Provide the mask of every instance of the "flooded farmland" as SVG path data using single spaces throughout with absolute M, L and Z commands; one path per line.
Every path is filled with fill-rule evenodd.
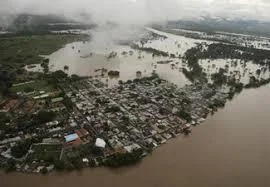
M 181 70 L 184 68 L 188 68 L 186 63 L 180 58 L 184 55 L 185 51 L 199 44 L 203 44 L 205 45 L 213 43 L 212 41 L 194 39 L 167 33 L 153 29 L 148 28 L 143 31 L 154 33 L 162 37 L 149 40 L 143 44 L 139 42 L 137 37 L 133 42 L 137 44 L 141 47 L 149 48 L 168 53 L 168 57 L 164 56 L 153 56 L 153 54 L 139 49 L 134 49 L 127 45 L 121 45 L 112 40 L 105 40 L 100 43 L 96 40 L 87 42 L 76 42 L 67 45 L 63 48 L 46 57 L 50 59 L 49 71 L 64 70 L 70 75 L 75 74 L 82 76 L 95 76 L 110 86 L 117 84 L 119 80 L 127 81 L 137 78 L 137 72 L 139 72 L 141 77 L 149 76 L 153 73 L 157 73 L 161 78 L 174 83 L 180 87 L 182 87 L 186 84 L 190 84 L 189 80 L 185 77 Z M 250 61 L 245 62 L 239 59 L 219 59 L 213 60 L 209 59 L 199 60 L 199 65 L 203 68 L 203 72 L 207 74 L 209 82 L 211 82 L 211 75 L 218 72 L 220 68 L 228 70 L 226 76 L 235 76 L 237 80 L 245 84 L 249 83 L 250 75 L 259 78 L 269 79 L 269 69 L 267 66 L 257 65 Z M 106 74 L 110 70 L 115 71 L 119 71 L 120 75 L 116 77 L 111 77 Z M 43 68 L 36 64 L 37 67 L 25 68 L 30 71 L 43 71 Z M 101 37 L 108 34 L 95 31 L 92 35 Z M 141 33 L 138 37 L 141 37 L 145 34 Z M 259 74 L 257 73 L 258 69 L 261 70 Z M 110 57 L 113 53 L 114 55 Z
M 63 70 L 65 66 L 68 66 L 67 74 L 76 74 L 82 76 L 99 76 L 102 81 L 107 81 L 109 85 L 113 85 L 119 81 L 117 80 L 124 80 L 124 81 L 137 78 L 136 72 L 141 72 L 142 76 L 150 76 L 154 72 L 158 73 L 160 77 L 176 84 L 181 87 L 190 83 L 180 71 L 176 68 L 172 68 L 171 64 L 181 63 L 181 59 L 165 57 L 153 57 L 151 53 L 143 52 L 145 51 L 135 50 L 128 46 L 120 45 L 113 43 L 103 44 L 99 45 L 95 42 L 77 42 L 66 45 L 65 47 L 46 57 L 50 59 L 50 63 L 49 65 L 50 71 Z M 116 70 L 120 72 L 120 76 L 116 78 L 110 78 L 106 76 L 101 76 L 103 72 L 99 71 L 103 68 L 107 70 L 107 71 Z M 38 65 L 34 68 L 27 68 L 27 70 L 34 71 L 41 71 L 44 69 Z M 117 54 L 112 58 L 108 58 L 108 55 L 113 52 Z M 170 61 L 165 64 L 156 64 L 161 61 Z M 168 44 L 170 46 L 170 40 Z M 190 47 L 194 45 L 193 43 Z

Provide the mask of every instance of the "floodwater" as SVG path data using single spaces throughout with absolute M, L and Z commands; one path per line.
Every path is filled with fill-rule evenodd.
M 94 31 L 84 31 L 92 34 L 92 40 L 89 42 L 76 42 L 69 44 L 50 55 L 45 57 L 50 58 L 49 71 L 64 70 L 65 65 L 69 68 L 65 70 L 69 75 L 74 74 L 82 76 L 96 76 L 100 78 L 100 80 L 106 83 L 110 86 L 117 84 L 119 80 L 127 81 L 137 78 L 137 72 L 141 72 L 141 77 L 149 76 L 154 72 L 158 74 L 161 78 L 173 83 L 180 87 L 182 87 L 190 83 L 181 71 L 181 69 L 187 65 L 181 61 L 183 59 L 166 57 L 152 57 L 152 54 L 143 51 L 135 50 L 127 46 L 117 44 L 117 40 L 113 37 L 116 31 L 112 30 L 98 30 Z M 200 60 L 199 64 L 203 67 L 204 71 L 208 76 L 210 83 L 211 81 L 211 75 L 219 71 L 219 69 L 227 67 L 228 72 L 227 76 L 234 76 L 243 83 L 246 84 L 249 82 L 250 76 L 254 76 L 259 79 L 260 78 L 268 79 L 270 75 L 268 67 L 254 64 L 251 62 L 244 63 L 243 61 L 236 59 L 223 59 L 211 60 L 208 59 L 204 60 Z M 183 55 L 185 51 L 195 46 L 199 43 L 209 44 L 214 42 L 203 40 L 199 40 L 171 34 L 149 28 L 147 28 L 138 35 L 139 40 L 145 32 L 153 32 L 159 35 L 165 36 L 168 38 L 158 38 L 151 40 L 144 44 L 144 46 L 173 54 L 177 57 Z M 120 77 L 109 77 L 106 72 L 101 71 L 104 67 L 107 71 L 116 70 L 120 72 Z M 30 71 L 43 71 L 43 69 L 40 65 L 35 65 L 37 67 L 25 68 Z M 112 52 L 116 53 L 115 57 L 109 58 L 108 57 Z M 260 75 L 255 74 L 259 68 L 261 71 Z M 134 42 L 141 46 L 140 42 L 135 42 L 138 40 L 134 38 Z M 162 63 L 162 61 L 167 61 L 167 63 Z
M 95 48 L 91 42 L 87 43 L 77 42 L 78 43 L 67 44 L 66 47 L 59 50 L 49 56 L 51 62 L 50 65 L 50 70 L 55 71 L 60 69 L 64 70 L 63 69 L 66 64 L 69 67 L 68 74 L 77 74 L 83 76 L 92 76 L 101 75 L 101 71 L 96 71 L 103 68 L 109 70 L 116 70 L 120 72 L 120 77 L 116 80 L 123 80 L 125 81 L 130 79 L 132 80 L 136 78 L 136 72 L 138 71 L 142 72 L 142 76 L 150 76 L 154 71 L 160 75 L 161 77 L 182 87 L 189 82 L 182 73 L 177 70 L 171 68 L 169 64 L 163 65 L 159 65 L 155 66 L 157 61 L 168 60 L 168 58 L 164 57 L 155 57 L 153 58 L 151 54 L 145 52 L 134 50 L 127 46 L 120 46 L 118 45 L 110 46 L 109 49 L 99 49 Z M 116 52 L 117 56 L 113 58 L 108 59 L 107 57 L 112 51 Z M 115 81 L 115 79 L 108 79 L 109 84 L 113 84 Z M 179 62 L 179 59 L 171 59 L 173 63 Z M 126 51 L 129 54 L 121 54 Z
M 270 170 L 270 128 L 269 123 L 270 101 L 270 85 L 258 89 L 244 90 L 241 94 L 236 96 L 232 101 L 227 103 L 226 107 L 207 119 L 205 123 L 193 129 L 192 135 L 188 137 L 179 137 L 170 141 L 156 150 L 151 155 L 147 157 L 137 166 L 113 170 L 103 168 L 91 169 L 86 169 L 82 172 L 64 173 L 53 173 L 47 176 L 36 175 L 12 174 L 0 174 L 0 187 L 27 187 L 31 186 L 46 187 L 61 187 L 59 186 L 71 187 L 75 186 L 86 187 L 92 186 L 99 187 L 136 187 L 140 186 L 151 187 L 177 187 L 181 186 L 188 187 L 265 187 L 270 186 L 270 180 L 269 176 Z
M 109 86 L 114 85 L 120 80 L 124 81 L 137 78 L 137 71 L 141 71 L 141 76 L 149 76 L 154 72 L 158 74 L 163 79 L 167 80 L 176 84 L 177 86 L 182 87 L 190 83 L 179 69 L 174 67 L 181 66 L 182 60 L 178 58 L 162 57 L 152 57 L 153 54 L 142 51 L 132 49 L 131 47 L 117 44 L 117 39 L 114 39 L 115 31 L 110 31 L 106 30 L 104 31 L 99 30 L 95 31 L 91 31 L 92 37 L 91 42 L 75 42 L 67 45 L 61 49 L 46 57 L 50 59 L 49 67 L 50 71 L 63 70 L 65 66 L 68 66 L 68 71 L 66 68 L 66 73 L 70 74 L 76 74 L 82 76 L 98 76 L 103 81 L 107 82 Z M 194 47 L 198 43 L 211 43 L 213 42 L 187 38 L 182 36 L 178 36 L 159 31 L 153 29 L 147 28 L 148 32 L 150 31 L 167 37 L 166 39 L 161 39 L 151 40 L 146 43 L 144 47 L 148 47 L 173 54 L 177 57 L 184 54 L 187 49 Z M 107 76 L 101 77 L 102 71 L 96 71 L 104 68 L 109 71 L 112 70 L 116 70 L 120 72 L 120 76 L 116 78 L 111 78 Z M 43 68 L 39 64 L 34 68 L 25 68 L 30 71 L 43 71 Z M 108 58 L 109 54 L 113 52 L 118 54 L 112 58 Z M 161 61 L 170 61 L 166 64 L 156 63 Z M 144 31 L 138 35 L 138 39 L 143 34 Z M 133 42 L 137 41 L 135 38 Z
M 235 78 L 244 84 L 248 84 L 250 80 L 250 77 L 253 76 L 257 78 L 258 79 L 269 79 L 270 77 L 269 67 L 266 65 L 262 65 L 256 64 L 251 61 L 244 62 L 243 60 L 237 59 L 218 59 L 214 60 L 206 59 L 202 59 L 204 60 L 199 60 L 199 64 L 203 69 L 203 71 L 207 74 L 209 82 L 209 83 L 213 82 L 211 80 L 211 75 L 215 74 L 213 73 L 218 73 L 221 68 L 227 70 L 227 74 L 226 72 L 225 75 L 232 77 L 234 76 Z M 261 70 L 259 74 L 257 74 L 257 70 Z
M 240 45 L 245 46 L 254 47 L 258 49 L 270 50 L 270 46 L 269 44 L 270 38 L 266 37 L 250 35 L 233 33 L 225 32 L 217 32 L 214 34 L 209 35 L 206 33 L 205 32 L 193 31 L 182 29 L 170 29 L 173 31 L 180 31 L 180 33 L 191 33 L 201 36 L 199 37 L 206 40 L 208 39 L 212 39 L 227 40 L 232 42 L 236 42 Z
M 168 37 L 164 40 L 157 40 L 151 41 L 144 45 L 144 47 L 149 47 L 166 52 L 168 52 L 171 54 L 179 55 L 183 56 L 184 54 L 187 50 L 196 46 L 200 43 L 208 44 L 215 43 L 215 42 L 209 40 L 205 40 L 189 38 L 183 36 L 177 35 L 172 34 L 161 31 L 156 30 L 151 28 L 146 29 L 157 34 Z
M 109 85 L 115 85 L 120 80 L 126 81 L 131 80 L 137 78 L 137 71 L 141 71 L 141 77 L 150 76 L 154 72 L 158 73 L 160 77 L 164 79 L 174 83 L 180 87 L 182 87 L 186 84 L 190 84 L 182 72 L 175 68 L 172 68 L 170 64 L 174 64 L 182 61 L 179 59 L 170 59 L 167 57 L 152 57 L 152 54 L 148 53 L 142 51 L 134 50 L 127 46 L 114 45 L 106 49 L 99 49 L 93 46 L 91 42 L 82 43 L 84 42 L 76 42 L 67 45 L 63 48 L 59 50 L 48 56 L 47 56 L 50 60 L 49 67 L 50 71 L 64 70 L 64 66 L 68 66 L 68 70 L 64 71 L 70 75 L 75 74 L 82 76 L 98 76 L 103 82 L 107 79 Z M 106 74 L 103 78 L 101 75 L 102 73 L 101 69 L 104 68 L 108 71 L 112 70 L 116 70 L 120 72 L 120 76 L 116 78 L 109 78 Z M 25 68 L 29 71 L 35 71 L 42 72 L 43 68 L 38 64 L 33 68 Z M 113 58 L 108 59 L 107 56 L 112 52 L 116 52 L 117 56 Z M 168 60 L 172 61 L 167 64 L 158 64 L 155 62 Z M 122 54 L 123 52 L 127 52 L 127 54 Z

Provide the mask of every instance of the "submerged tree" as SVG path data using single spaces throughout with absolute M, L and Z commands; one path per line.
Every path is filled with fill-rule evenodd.
M 64 68 L 65 71 L 69 70 L 69 66 L 65 65 Z

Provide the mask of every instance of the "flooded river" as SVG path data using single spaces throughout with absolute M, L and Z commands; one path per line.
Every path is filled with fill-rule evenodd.
M 153 49 L 174 55 L 169 57 L 155 56 L 151 53 L 140 50 L 136 50 L 126 45 L 121 45 L 109 37 L 114 34 L 106 30 L 104 31 L 91 31 L 92 36 L 92 40 L 88 42 L 76 42 L 68 44 L 50 55 L 44 56 L 50 60 L 49 69 L 51 71 L 63 70 L 70 75 L 75 74 L 82 76 L 97 76 L 102 81 L 110 86 L 117 84 L 119 80 L 127 81 L 137 78 L 137 72 L 140 72 L 140 76 L 144 77 L 149 76 L 154 72 L 158 74 L 161 78 L 173 83 L 180 87 L 182 87 L 190 83 L 182 72 L 182 68 L 188 68 L 187 66 L 179 56 L 183 56 L 186 51 L 200 43 L 204 45 L 214 43 L 210 41 L 195 39 L 185 37 L 171 34 L 148 28 L 146 33 L 151 32 L 166 38 L 153 38 L 148 40 L 144 45 L 144 47 Z M 210 59 L 199 60 L 199 64 L 207 75 L 210 83 L 212 74 L 219 72 L 220 68 L 225 69 L 227 71 L 226 75 L 234 78 L 245 84 L 249 83 L 250 76 L 254 76 L 259 79 L 260 78 L 268 79 L 270 75 L 269 67 L 255 64 L 250 61 L 245 62 L 239 59 L 218 59 L 214 60 Z M 39 71 L 43 72 L 43 68 L 39 65 L 27 67 L 25 68 L 29 71 Z M 118 77 L 110 77 L 107 72 L 112 70 L 121 72 Z M 135 40 L 133 42 L 142 47 L 140 43 Z M 100 70 L 107 70 L 104 72 Z
M 0 187 L 27 187 L 31 186 L 46 187 L 61 187 L 59 186 L 71 187 L 75 186 L 86 187 L 92 186 L 99 187 L 115 186 L 120 187 L 136 187 L 140 186 L 151 187 L 198 187 L 265 187 L 270 186 L 270 180 L 269 176 L 270 170 L 270 128 L 269 123 L 270 101 L 270 85 L 257 89 L 245 90 L 233 100 L 227 103 L 226 107 L 211 117 L 203 124 L 195 128 L 190 137 L 179 137 L 171 141 L 157 149 L 137 166 L 115 170 L 101 168 L 93 169 L 87 169 L 81 172 L 67 173 L 53 173 L 47 176 L 16 174 L 0 174 Z

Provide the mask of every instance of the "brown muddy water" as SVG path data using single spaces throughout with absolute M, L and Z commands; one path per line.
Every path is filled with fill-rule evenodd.
M 100 33 L 98 32 L 93 33 L 93 40 L 86 42 L 76 42 L 68 44 L 62 48 L 45 57 L 50 59 L 49 67 L 49 71 L 64 70 L 68 75 L 75 74 L 82 76 L 95 76 L 110 87 L 116 85 L 119 80 L 127 81 L 137 78 L 137 72 L 141 72 L 141 76 L 145 77 L 149 76 L 154 72 L 158 74 L 161 78 L 173 83 L 180 87 L 182 87 L 190 83 L 182 72 L 182 68 L 188 68 L 181 58 L 178 58 L 179 55 L 183 56 L 186 51 L 200 43 L 208 44 L 213 43 L 210 41 L 198 40 L 170 34 L 152 29 L 147 29 L 153 32 L 168 37 L 165 39 L 156 39 L 148 41 L 144 46 L 165 52 L 176 55 L 173 57 L 165 57 L 157 56 L 153 57 L 152 54 L 144 51 L 135 50 L 128 46 L 120 45 L 114 41 L 103 39 L 111 35 L 106 31 Z M 234 78 L 245 84 L 249 83 L 250 76 L 254 76 L 259 79 L 261 78 L 268 79 L 270 74 L 268 66 L 256 65 L 250 61 L 245 63 L 239 59 L 219 59 L 213 60 L 209 59 L 199 60 L 199 64 L 207 75 L 210 83 L 212 74 L 219 72 L 220 68 L 226 69 L 227 71 L 226 75 Z M 120 72 L 119 77 L 110 77 L 107 72 L 100 71 L 104 68 L 108 71 L 112 70 L 116 70 Z M 39 71 L 43 72 L 43 68 L 37 64 L 36 67 L 25 66 L 28 71 Z M 108 58 L 112 52 L 116 54 L 116 57 Z M 260 69 L 260 73 L 255 73 Z M 139 41 L 137 45 L 141 45 Z
M 131 167 L 113 170 L 103 168 L 91 169 L 86 169 L 81 172 L 65 173 L 53 173 L 47 176 L 18 174 L 19 173 L 8 174 L 0 173 L 0 187 L 28 187 L 32 186 L 45 187 L 75 187 L 73 186 L 87 187 L 91 186 L 98 187 L 137 187 L 141 186 L 146 187 L 211 187 L 266 187 L 270 186 L 270 148 L 269 144 L 270 140 L 270 125 L 269 121 L 270 103 L 270 85 L 258 89 L 245 90 L 231 101 L 227 103 L 226 107 L 212 116 L 203 124 L 193 129 L 192 135 L 188 137 L 179 137 L 170 141 L 156 150 L 149 156 L 144 159 L 139 165 Z

